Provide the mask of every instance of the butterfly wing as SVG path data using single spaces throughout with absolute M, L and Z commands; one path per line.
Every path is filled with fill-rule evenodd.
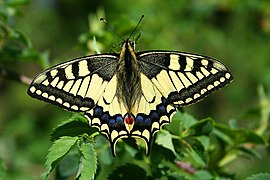
M 128 137 L 128 133 L 123 122 L 124 121 L 124 117 L 127 111 L 123 103 L 119 101 L 116 92 L 117 85 L 116 70 L 117 62 L 119 59 L 119 54 L 104 54 L 102 55 L 96 55 L 79 58 L 57 65 L 44 71 L 35 78 L 30 85 L 28 90 L 28 94 L 33 97 L 66 109 L 70 111 L 83 112 L 89 121 L 89 126 L 98 128 L 100 132 L 106 135 L 110 142 L 113 156 L 115 153 L 115 146 L 119 138 Z
M 175 107 L 179 107 L 189 105 L 202 99 L 211 93 L 232 81 L 233 77 L 229 70 L 220 62 L 209 57 L 185 53 L 169 51 L 151 51 L 147 52 L 141 52 L 136 54 L 141 75 L 142 98 L 140 100 L 134 130 L 130 136 L 143 138 L 147 145 L 147 155 L 149 152 L 148 147 L 150 146 L 152 137 L 161 127 L 164 123 L 169 123 L 176 110 Z
M 76 59 L 60 64 L 46 70 L 40 74 L 34 79 L 30 85 L 28 90 L 28 94 L 33 97 L 59 106 L 68 110 L 80 112 L 86 112 L 92 109 L 98 101 L 105 88 L 114 75 L 116 67 L 116 63 L 118 59 L 117 55 L 95 55 L 93 56 L 89 56 Z
M 138 53 L 138 61 L 140 65 L 140 69 L 142 73 L 146 75 L 159 91 L 167 100 L 169 104 L 179 107 L 189 105 L 198 101 L 202 99 L 213 92 L 224 86 L 228 84 L 233 80 L 233 76 L 227 67 L 219 61 L 209 57 L 198 55 L 193 54 L 170 51 L 150 51 L 148 52 Z

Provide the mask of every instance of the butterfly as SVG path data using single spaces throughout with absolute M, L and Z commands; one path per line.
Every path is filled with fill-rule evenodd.
M 134 137 L 143 139 L 146 144 L 146 154 L 149 155 L 149 149 L 154 134 L 165 124 L 169 124 L 178 107 L 186 106 L 194 103 L 204 98 L 211 93 L 228 84 L 233 80 L 233 76 L 229 69 L 221 62 L 210 57 L 182 52 L 157 50 L 137 52 L 135 50 L 135 43 L 129 38 L 123 41 L 121 49 L 119 53 L 110 53 L 93 55 L 77 58 L 54 66 L 44 71 L 35 77 L 28 89 L 28 94 L 32 97 L 48 102 L 70 111 L 79 112 L 83 113 L 88 120 L 91 127 L 95 127 L 102 133 L 106 135 L 110 143 L 113 156 L 115 156 L 115 147 L 118 140 L 122 138 Z

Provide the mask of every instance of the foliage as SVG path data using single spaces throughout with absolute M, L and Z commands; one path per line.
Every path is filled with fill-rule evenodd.
M 135 6 L 128 6 L 128 2 L 117 1 L 113 4 L 106 2 L 101 6 L 105 7 L 109 23 L 113 26 L 121 37 L 129 37 L 141 14 L 147 12 L 146 17 L 141 29 L 136 30 L 133 38 L 141 36 L 138 41 L 139 49 L 163 48 L 186 49 L 193 52 L 215 54 L 230 61 L 230 66 L 235 73 L 237 88 L 233 85 L 226 89 L 227 94 L 209 102 L 217 106 L 206 104 L 196 107 L 190 112 L 179 111 L 174 117 L 170 125 L 165 125 L 161 131 L 156 134 L 149 157 L 145 157 L 145 148 L 143 142 L 139 140 L 125 139 L 117 143 L 117 158 L 112 158 L 108 141 L 102 136 L 98 136 L 97 130 L 90 127 L 84 116 L 75 113 L 71 117 L 61 116 L 58 108 L 56 113 L 52 108 L 24 102 L 32 100 L 17 97 L 19 90 L 9 92 L 4 89 L 16 89 L 19 85 L 11 86 L 0 80 L 1 99 L 0 104 L 4 109 L 4 105 L 1 101 L 7 95 L 15 97 L 11 109 L 22 109 L 21 111 L 1 110 L 0 118 L 9 119 L 0 123 L 1 136 L 0 141 L 0 179 L 3 175 L 11 179 L 22 177 L 28 179 L 29 171 L 15 172 L 21 167 L 26 166 L 30 169 L 41 169 L 43 180 L 50 176 L 54 176 L 58 179 L 67 178 L 87 179 L 91 178 L 100 179 L 205 179 L 234 179 L 238 174 L 238 168 L 234 168 L 234 163 L 242 159 L 258 159 L 268 157 L 269 127 L 270 100 L 268 95 L 269 87 L 269 66 L 263 66 L 270 55 L 268 47 L 270 28 L 269 11 L 269 2 L 237 1 L 209 1 L 201 2 L 194 1 L 187 3 L 180 1 L 176 5 L 166 1 L 159 1 L 154 5 L 149 1 L 136 1 Z M 66 49 L 72 47 L 68 36 L 74 33 L 79 42 L 75 49 L 89 54 L 104 52 L 114 52 L 118 50 L 119 38 L 105 27 L 104 23 L 99 22 L 99 17 L 105 17 L 104 11 L 100 9 L 94 9 L 88 18 L 89 24 L 89 30 L 79 27 L 71 28 L 79 18 L 74 19 L 64 12 L 69 7 L 74 7 L 67 2 L 59 1 L 60 6 L 63 6 L 63 19 L 69 19 L 69 27 L 74 30 L 80 29 L 80 32 L 71 32 L 69 28 L 65 28 L 65 33 L 54 31 L 52 37 L 59 37 L 48 44 L 53 55 L 49 58 L 49 51 L 40 52 L 41 42 L 46 44 L 46 40 L 50 35 L 44 35 L 46 29 L 41 32 L 30 33 L 20 21 L 25 18 L 33 19 L 39 17 L 33 16 L 27 17 L 27 0 L 7 0 L 0 2 L 0 65 L 14 68 L 30 75 L 34 75 L 26 70 L 18 68 L 22 64 L 37 65 L 43 69 L 51 65 L 49 60 L 60 58 L 53 50 L 58 45 L 59 52 L 69 57 L 74 48 L 67 53 Z M 55 127 L 51 134 L 52 144 L 47 155 L 44 171 L 41 167 L 44 157 L 34 158 L 36 153 L 41 154 L 45 150 L 42 141 L 49 138 L 48 133 L 51 127 Z M 266 174 L 251 175 L 247 168 L 248 179 L 259 179 L 270 176 Z M 39 166 L 28 163 L 17 164 L 25 155 Z M 34 141 L 33 134 L 43 134 L 45 138 Z M 195 118 L 201 116 L 205 117 L 205 111 L 217 118 Z M 17 159 L 13 160 L 10 154 L 14 151 L 18 151 Z M 162 15 L 156 12 L 155 7 L 162 7 Z M 31 110 L 31 114 L 19 115 L 20 113 Z M 20 151 L 27 144 L 31 148 Z M 138 9 L 135 14 L 129 13 L 134 9 Z M 262 164 L 267 166 L 267 158 Z M 242 16 L 249 20 L 243 22 Z M 80 8 L 84 9 L 85 4 L 81 4 Z M 236 118 L 228 120 L 231 115 Z M 6 146 L 12 150 L 7 152 Z M 261 84 L 258 89 L 256 94 L 256 87 Z M 24 13 L 25 17 L 18 17 Z M 245 28 L 244 33 L 240 27 Z M 257 172 L 261 171 L 259 165 Z M 240 38 L 239 34 L 245 38 Z

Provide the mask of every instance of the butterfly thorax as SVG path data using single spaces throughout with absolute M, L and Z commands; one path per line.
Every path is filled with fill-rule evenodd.
M 120 57 L 117 66 L 117 74 L 116 72 L 118 86 L 117 87 L 117 92 L 116 94 L 120 102 L 123 103 L 129 113 L 131 113 L 136 105 L 140 99 L 142 95 L 141 85 L 140 80 L 140 75 L 138 70 L 138 66 L 136 56 L 134 51 L 134 47 L 133 43 L 129 40 L 127 39 L 123 44 L 122 48 L 120 52 Z

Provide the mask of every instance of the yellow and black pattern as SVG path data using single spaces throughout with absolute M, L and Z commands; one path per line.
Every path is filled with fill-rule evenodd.
M 115 145 L 119 139 L 129 137 L 138 137 L 143 139 L 147 144 L 146 154 L 149 155 L 149 149 L 154 133 L 158 131 L 164 123 L 169 123 L 176 110 L 175 108 L 188 105 L 197 102 L 216 90 L 228 84 L 233 80 L 233 76 L 225 65 L 218 61 L 209 57 L 198 55 L 173 51 L 155 51 L 135 52 L 133 42 L 127 39 L 123 44 L 120 54 L 105 54 L 88 56 L 72 60 L 55 66 L 43 72 L 36 77 L 31 84 L 28 90 L 28 94 L 33 97 L 56 105 L 71 111 L 82 112 L 88 118 L 90 126 L 98 128 L 100 132 L 106 135 L 110 142 L 113 155 L 115 155 Z

